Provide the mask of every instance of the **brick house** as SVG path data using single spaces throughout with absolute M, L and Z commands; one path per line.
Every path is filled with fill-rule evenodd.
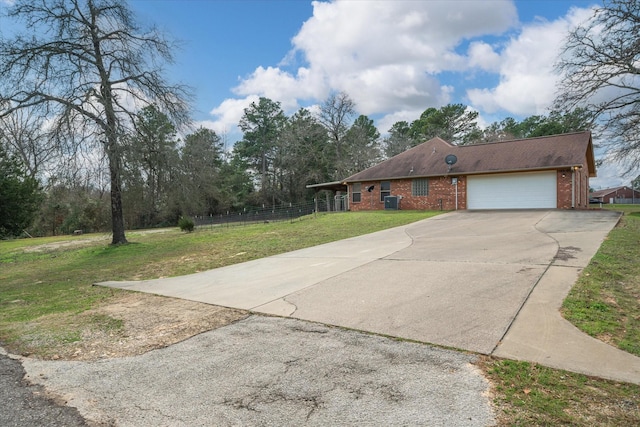
M 340 184 L 348 191 L 349 209 L 353 211 L 395 209 L 453 210 L 458 209 L 526 209 L 535 208 L 586 209 L 589 205 L 589 178 L 596 176 L 592 139 L 589 131 L 517 140 L 459 146 L 453 145 L 437 137 L 342 180 Z
M 627 201 L 635 201 L 636 203 L 640 202 L 640 191 L 634 190 L 630 187 L 626 186 L 621 186 L 619 187 L 611 188 L 595 191 L 589 194 L 590 198 L 606 204 L 615 203 L 619 202 L 620 200 Z

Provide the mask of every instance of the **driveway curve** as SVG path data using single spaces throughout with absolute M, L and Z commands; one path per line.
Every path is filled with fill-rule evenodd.
M 146 292 L 328 324 L 482 353 L 533 361 L 553 366 L 625 381 L 640 382 L 640 365 L 637 358 L 605 345 L 602 355 L 616 354 L 615 360 L 626 365 L 620 372 L 609 369 L 597 371 L 598 361 L 591 360 L 573 367 L 573 353 L 596 341 L 582 334 L 562 356 L 555 358 L 549 356 L 566 337 L 565 330 L 551 327 L 564 320 L 558 315 L 541 317 L 532 308 L 553 291 L 560 303 L 575 281 L 580 270 L 588 263 L 619 218 L 619 213 L 607 211 L 521 210 L 515 211 L 460 211 L 445 214 L 405 226 L 188 276 L 136 282 L 107 282 L 102 285 Z M 554 300 L 541 303 L 556 313 L 559 302 Z M 554 338 L 541 332 L 554 330 Z M 531 339 L 538 336 L 546 337 L 539 342 Z M 528 313 L 525 321 L 518 320 Z

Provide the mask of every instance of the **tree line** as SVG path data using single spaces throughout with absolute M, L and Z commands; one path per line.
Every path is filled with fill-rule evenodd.
M 206 216 L 242 210 L 254 206 L 276 206 L 313 200 L 314 192 L 305 187 L 310 184 L 340 180 L 436 136 L 457 144 L 477 143 L 569 132 L 588 128 L 589 120 L 579 111 L 565 115 L 531 116 L 519 122 L 511 117 L 482 129 L 477 124 L 477 113 L 460 103 L 426 109 L 420 117 L 410 123 L 401 121 L 394 124 L 383 139 L 370 117 L 356 114 L 356 105 L 345 92 L 331 95 L 320 107 L 318 115 L 303 108 L 288 117 L 277 102 L 263 97 L 246 108 L 238 125 L 244 136 L 231 147 L 225 147 L 222 136 L 210 129 L 201 127 L 181 137 L 177 125 L 155 105 L 144 106 L 133 119 L 133 132 L 123 137 L 121 143 L 121 188 L 124 222 L 131 229 L 175 225 L 182 216 Z M 106 161 L 94 151 L 67 158 L 68 146 L 52 140 L 57 135 L 48 134 L 39 120 L 5 120 L 0 125 L 0 164 L 10 167 L 25 180 L 25 194 L 33 194 L 30 205 L 21 211 L 26 215 L 15 218 L 16 227 L 2 231 L 4 235 L 19 234 L 28 228 L 29 234 L 42 235 L 68 234 L 76 230 L 105 231 L 110 227 L 108 177 L 99 171 L 107 168 Z M 28 212 L 32 212 L 34 221 L 30 227 Z M 42 183 L 42 191 L 37 191 L 37 182 Z
M 481 129 L 477 112 L 460 103 L 427 108 L 416 120 L 395 122 L 383 139 L 371 118 L 356 113 L 357 107 L 346 92 L 332 93 L 314 113 L 304 108 L 287 117 L 279 102 L 263 97 L 246 108 L 238 125 L 244 136 L 230 148 L 212 129 L 190 129 L 190 88 L 166 82 L 163 65 L 172 62 L 175 43 L 157 28 L 140 26 L 125 0 L 15 0 L 6 15 L 25 31 L 0 39 L 0 183 L 0 237 L 30 233 L 40 235 L 67 233 L 75 230 L 112 232 L 112 244 L 126 243 L 125 229 L 171 225 L 184 215 L 210 215 L 251 206 L 297 203 L 314 197 L 307 184 L 339 180 L 436 136 L 459 145 L 571 132 L 598 126 L 606 137 L 608 153 L 617 160 L 630 162 L 630 169 L 640 164 L 637 127 L 639 118 L 638 53 L 636 40 L 627 34 L 637 34 L 640 11 L 636 0 L 605 0 L 603 7 L 595 9 L 593 17 L 570 34 L 557 68 L 563 77 L 561 90 L 552 112 L 519 120 L 510 117 Z

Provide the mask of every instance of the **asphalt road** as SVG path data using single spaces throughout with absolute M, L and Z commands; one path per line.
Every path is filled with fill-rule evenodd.
M 80 415 L 76 408 L 65 406 L 64 403 L 59 404 L 46 397 L 41 386 L 30 384 L 24 380 L 25 371 L 19 361 L 12 359 L 0 351 L 0 425 L 4 427 L 66 427 L 87 426 L 86 422 Z

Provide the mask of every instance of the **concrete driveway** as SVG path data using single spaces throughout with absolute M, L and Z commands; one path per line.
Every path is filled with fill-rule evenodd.
M 125 426 L 150 425 L 415 425 L 486 426 L 496 424 L 485 377 L 474 365 L 475 355 L 303 321 L 308 320 L 524 360 L 618 380 L 640 383 L 640 360 L 581 333 L 558 315 L 559 304 L 620 216 L 607 211 L 513 211 L 509 212 L 456 212 L 386 231 L 188 276 L 140 282 L 109 282 L 102 285 L 131 289 L 284 316 L 278 317 L 254 315 L 242 321 L 193 337 L 183 342 L 136 357 L 90 362 L 57 362 L 22 359 L 28 378 L 65 400 L 92 421 Z
M 275 315 L 286 316 L 490 354 L 499 344 L 534 287 L 552 264 L 580 268 L 586 265 L 618 219 L 618 214 L 607 211 L 531 211 L 461 211 L 442 215 L 406 226 L 183 277 L 134 282 L 107 282 L 102 285 L 147 292 Z

